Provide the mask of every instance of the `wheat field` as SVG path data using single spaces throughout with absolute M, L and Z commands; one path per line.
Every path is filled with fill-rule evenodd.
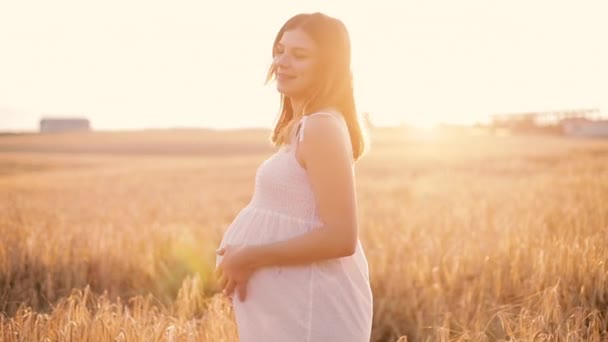
M 356 168 L 361 241 L 368 260 L 374 301 L 373 341 L 608 341 L 608 140 L 574 139 L 555 136 L 512 136 L 468 135 L 414 136 L 396 128 L 372 130 L 370 152 L 358 163 Z M 267 144 L 268 131 L 226 132 L 181 130 L 167 131 L 77 133 L 53 135 L 7 135 L 0 138 L 0 341 L 237 341 L 237 335 L 232 308 L 218 288 L 213 274 L 216 248 L 226 227 L 251 197 L 256 167 L 274 151 Z

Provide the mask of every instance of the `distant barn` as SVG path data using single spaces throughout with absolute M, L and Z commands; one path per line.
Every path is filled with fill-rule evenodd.
M 571 136 L 588 137 L 608 137 L 608 120 L 592 120 L 585 118 L 570 118 L 562 120 L 561 124 L 563 131 L 567 135 Z
M 74 132 L 91 131 L 89 119 L 83 118 L 43 118 L 40 122 L 40 133 Z
M 574 137 L 597 137 L 608 138 L 608 119 L 600 113 L 599 109 L 595 108 L 585 109 L 537 112 L 514 114 L 501 114 L 492 116 L 492 127 L 495 129 L 506 129 L 511 132 L 534 133 L 543 133 L 561 134 Z

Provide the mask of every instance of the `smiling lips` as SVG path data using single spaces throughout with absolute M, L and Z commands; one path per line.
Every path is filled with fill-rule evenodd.
M 277 80 L 282 81 L 291 80 L 295 78 L 295 75 L 288 74 L 284 73 L 278 73 L 277 76 Z

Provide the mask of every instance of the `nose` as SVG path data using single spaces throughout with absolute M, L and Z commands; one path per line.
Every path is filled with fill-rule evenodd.
M 274 63 L 277 67 L 284 68 L 288 66 L 289 59 L 287 57 L 285 53 L 281 53 L 283 54 L 277 54 L 274 58 Z

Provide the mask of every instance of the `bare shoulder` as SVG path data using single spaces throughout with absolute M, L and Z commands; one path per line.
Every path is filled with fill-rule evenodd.
M 335 143 L 342 142 L 346 143 L 345 138 L 348 138 L 346 133 L 344 120 L 340 114 L 336 114 L 324 112 L 318 112 L 309 115 L 305 126 L 306 134 L 306 140 L 310 143 L 328 144 L 331 141 Z
M 333 158 L 341 156 L 349 156 L 351 153 L 350 138 L 341 114 L 337 113 L 318 112 L 309 115 L 305 127 L 306 134 L 303 140 L 303 151 L 305 155 L 305 159 L 310 159 L 313 155 L 318 157 Z

